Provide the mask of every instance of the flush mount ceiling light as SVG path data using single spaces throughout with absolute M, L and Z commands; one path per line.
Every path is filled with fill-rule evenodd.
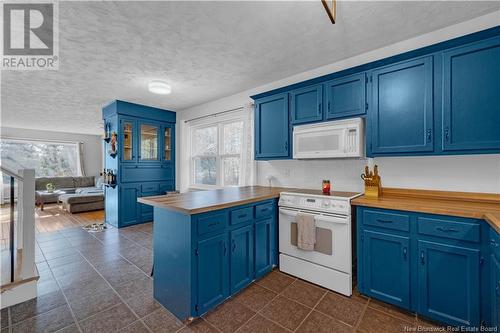
M 148 85 L 148 90 L 152 93 L 165 95 L 170 94 L 172 90 L 170 85 L 163 81 L 151 81 Z
M 322 0 L 322 3 L 330 19 L 332 24 L 335 24 L 336 16 L 336 0 Z

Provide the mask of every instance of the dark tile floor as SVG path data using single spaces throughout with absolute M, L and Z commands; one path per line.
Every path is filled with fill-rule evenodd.
M 407 332 L 412 328 L 433 326 L 414 315 L 360 295 L 356 293 L 350 298 L 329 291 L 277 271 L 272 272 L 261 280 L 254 283 L 237 295 L 201 318 L 186 326 L 155 301 L 152 296 L 152 280 L 149 276 L 152 259 L 152 223 L 120 229 L 110 228 L 103 233 L 90 234 L 75 225 L 37 234 L 37 264 L 40 274 L 38 285 L 38 298 L 1 311 L 1 333 L 16 332 L 134 332 L 231 333 L 318 332 Z M 66 213 L 58 213 L 59 220 Z M 66 217 L 74 220 L 78 215 Z

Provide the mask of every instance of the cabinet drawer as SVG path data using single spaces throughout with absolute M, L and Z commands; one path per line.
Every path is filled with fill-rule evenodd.
M 260 219 L 268 217 L 271 217 L 273 213 L 273 203 L 271 202 L 267 203 L 261 204 L 255 206 L 255 217 L 256 219 Z
M 403 231 L 409 231 L 409 215 L 397 213 L 389 212 L 385 212 L 370 210 L 364 210 L 363 217 L 363 223 L 366 225 Z
M 441 219 L 424 217 L 417 217 L 417 223 L 418 233 L 424 235 L 467 241 L 474 242 L 479 242 L 480 238 L 480 228 L 479 224 L 475 223 L 460 222 Z
M 500 235 L 493 229 L 491 229 L 490 232 L 490 245 L 492 253 L 496 256 L 497 260 L 499 260 L 500 262 Z
M 141 186 L 141 190 L 143 193 L 150 192 L 158 192 L 159 188 L 159 187 L 158 183 L 149 183 L 145 184 L 142 184 Z
M 202 235 L 218 231 L 223 231 L 227 224 L 227 216 L 226 212 L 218 212 L 220 213 L 215 213 L 198 217 L 197 221 L 198 231 L 197 230 L 198 235 Z
M 231 217 L 230 224 L 233 225 L 251 221 L 253 220 L 253 207 L 246 207 L 244 208 L 236 209 L 231 211 Z

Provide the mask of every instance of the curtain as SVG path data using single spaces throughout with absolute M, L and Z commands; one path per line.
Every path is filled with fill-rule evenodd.
M 253 148 L 254 142 L 253 138 L 254 132 L 254 103 L 249 103 L 243 106 L 243 112 L 245 120 L 245 125 L 246 127 L 244 133 L 244 147 L 242 157 L 242 163 L 245 163 L 245 171 L 243 185 L 249 186 L 250 185 L 254 185 L 255 181 L 255 177 L 256 163 L 254 160 L 254 146 Z
M 84 166 L 83 147 L 83 142 L 78 142 L 78 158 L 79 172 L 81 176 L 85 176 Z

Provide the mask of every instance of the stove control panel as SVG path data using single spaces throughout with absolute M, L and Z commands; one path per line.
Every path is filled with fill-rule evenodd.
M 292 193 L 283 193 L 280 195 L 279 206 L 286 206 L 291 208 L 312 210 L 317 211 L 324 212 L 328 212 L 346 215 L 350 215 L 350 206 L 349 199 L 345 198 L 329 197 L 322 196 L 316 195 L 298 194 Z

